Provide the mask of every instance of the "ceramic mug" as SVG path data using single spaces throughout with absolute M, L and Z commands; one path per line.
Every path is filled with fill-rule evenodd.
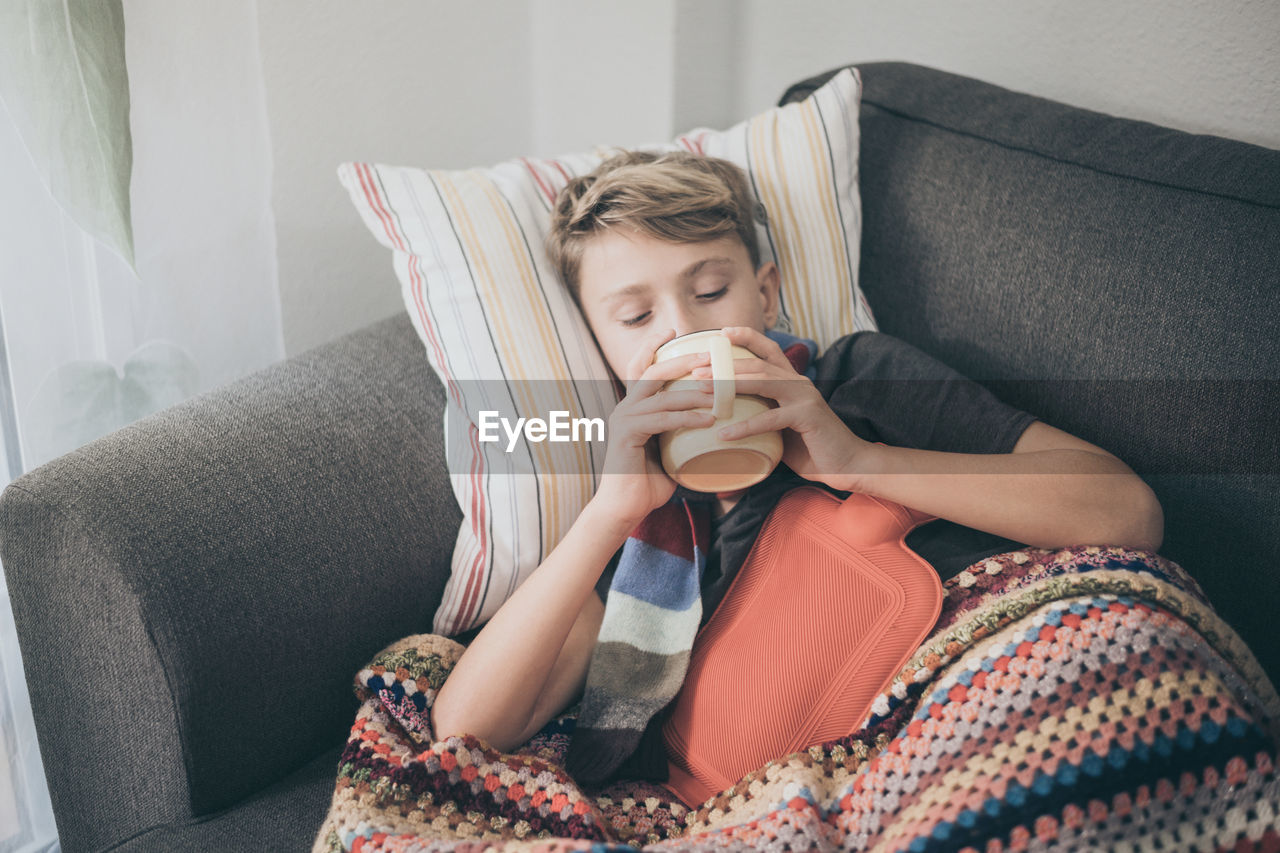
M 697 492 L 727 492 L 746 488 L 763 480 L 773 471 L 782 457 L 783 445 L 781 432 L 776 430 L 726 441 L 717 436 L 718 430 L 777 406 L 774 401 L 760 396 L 736 393 L 734 359 L 759 359 L 751 350 L 733 344 L 719 329 L 684 334 L 664 344 L 655 352 L 655 362 L 699 352 L 710 352 L 714 399 L 711 411 L 717 420 L 707 427 L 681 427 L 659 435 L 659 453 L 664 470 L 678 484 Z M 697 386 L 697 380 L 690 374 L 665 384 L 664 390 Z

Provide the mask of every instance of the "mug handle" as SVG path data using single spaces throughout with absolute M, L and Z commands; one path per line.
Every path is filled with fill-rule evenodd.
M 708 342 L 710 355 L 714 394 L 712 413 L 718 422 L 732 416 L 736 394 L 735 371 L 731 340 L 721 335 L 710 337 Z

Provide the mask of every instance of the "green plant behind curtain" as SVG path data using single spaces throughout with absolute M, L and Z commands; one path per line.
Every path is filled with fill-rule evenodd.
M 133 241 L 129 193 L 132 159 L 122 0 L 0 0 L 0 95 L 35 162 L 39 175 L 62 208 L 88 233 L 113 249 L 133 267 Z

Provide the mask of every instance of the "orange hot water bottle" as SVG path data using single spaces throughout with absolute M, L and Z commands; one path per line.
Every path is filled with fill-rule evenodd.
M 871 705 L 929 633 L 941 612 L 942 590 L 936 570 L 904 545 L 908 531 L 933 518 L 894 503 L 858 494 L 843 499 L 815 486 L 803 486 L 787 492 L 768 516 L 752 548 L 719 607 L 694 640 L 688 672 L 662 731 L 669 761 L 669 787 L 686 803 L 699 804 L 770 760 L 852 733 L 866 719 Z

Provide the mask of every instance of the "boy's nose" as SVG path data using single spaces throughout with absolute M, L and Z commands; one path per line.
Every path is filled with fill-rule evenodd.
M 697 323 L 696 319 L 687 314 L 680 312 L 673 317 L 670 325 L 675 331 L 677 336 L 685 335 L 697 331 L 701 331 L 703 327 Z

